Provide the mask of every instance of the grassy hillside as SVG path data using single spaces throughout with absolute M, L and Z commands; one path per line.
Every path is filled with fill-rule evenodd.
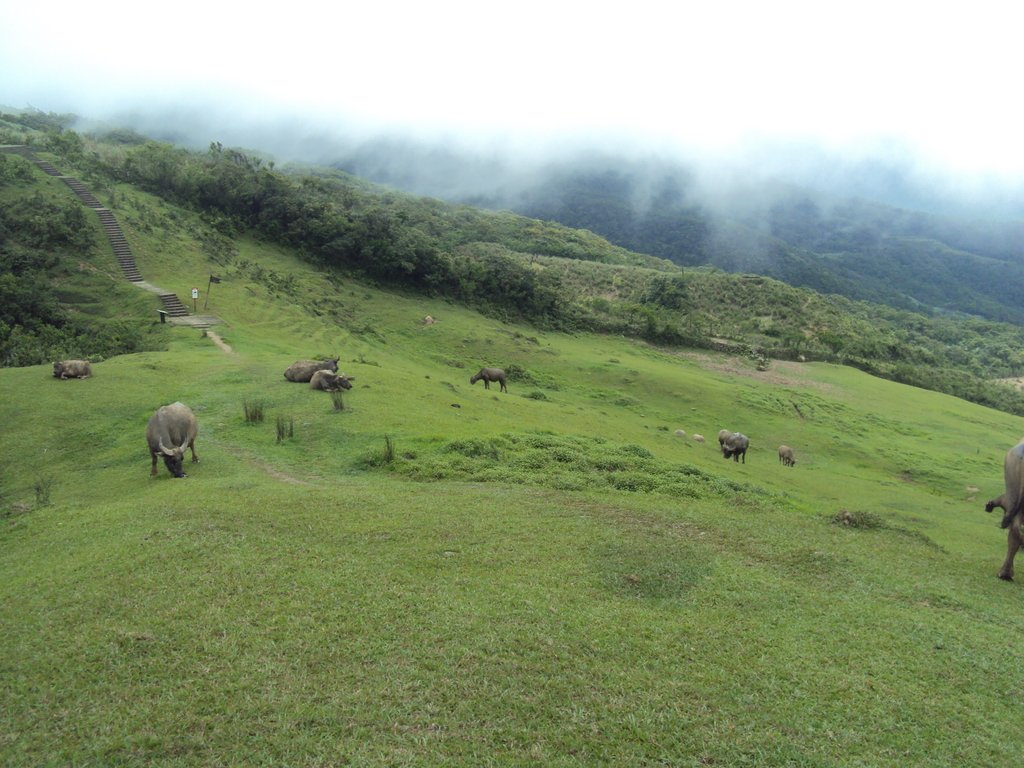
M 1023 676 L 1011 652 L 1024 630 L 1019 587 L 996 579 L 1006 539 L 982 504 L 1001 491 L 1001 456 L 1024 432 L 1021 418 L 825 363 L 755 362 L 707 351 L 663 348 L 619 336 L 545 331 L 479 314 L 446 300 L 380 289 L 338 270 L 319 271 L 300 253 L 246 237 L 212 240 L 200 217 L 126 187 L 114 187 L 112 202 L 147 280 L 183 295 L 213 272 L 224 276 L 208 302 L 227 352 L 197 329 L 156 327 L 167 348 L 116 356 L 95 365 L 92 380 L 57 382 L 46 365 L 0 369 L 0 624 L 7 648 L 1 662 L 0 762 L 11 765 L 963 765 L 1012 765 L 1020 754 Z M 185 480 L 150 476 L 143 428 L 154 408 L 176 399 L 191 405 L 200 420 L 199 457 Z M 328 396 L 285 381 L 281 371 L 297 358 L 336 355 L 356 385 L 336 412 Z M 746 465 L 724 461 L 713 443 L 723 426 L 751 436 Z M 468 382 L 483 364 L 505 366 L 512 374 L 507 395 Z M 781 467 L 774 452 L 783 441 L 796 448 L 796 468 Z M 263 405 L 265 421 L 247 425 L 244 405 Z M 277 441 L 277 419 L 293 426 L 293 436 Z
M 337 171 L 303 168 L 281 171 L 261 156 L 212 144 L 207 152 L 191 152 L 121 132 L 87 139 L 68 130 L 8 129 L 0 122 L 0 141 L 28 141 L 66 171 L 80 177 L 113 209 L 132 217 L 130 224 L 141 233 L 159 228 L 169 237 L 188 236 L 198 241 L 217 269 L 237 268 L 283 293 L 294 290 L 286 275 L 275 275 L 239 254 L 233 238 L 244 233 L 292 250 L 322 270 L 421 295 L 449 299 L 498 319 L 526 322 L 540 328 L 620 334 L 660 344 L 746 352 L 765 363 L 770 359 L 815 360 L 848 364 L 889 379 L 946 393 L 1024 416 L 1024 396 L 1002 382 L 1024 374 L 1024 333 L 1020 326 L 952 314 L 932 315 L 846 299 L 841 281 L 820 286 L 830 293 L 817 293 L 761 276 L 728 274 L 713 268 L 683 269 L 665 260 L 623 250 L 589 231 L 397 193 Z M 0 164 L 0 196 L 16 203 L 0 208 L 0 272 L 13 265 L 18 290 L 0 281 L 0 365 L 23 365 L 63 356 L 92 356 L 156 348 L 160 343 L 139 328 L 47 317 L 37 310 L 58 300 L 45 289 L 54 253 L 39 238 L 39 223 L 75 213 L 71 208 L 38 211 L 31 168 L 19 157 Z M 741 227 L 732 227 L 728 235 L 746 260 L 772 256 Z M 794 261 L 791 282 L 801 283 L 813 264 L 806 259 Z M 164 208 L 136 201 L 139 187 L 161 198 Z M 63 241 L 68 260 L 86 246 Z M 177 206 L 201 214 L 186 225 Z M 916 273 L 925 278 L 935 272 L 924 260 Z M 80 237 L 90 228 L 79 226 L 60 229 Z M 891 283 L 883 272 L 870 279 Z M 989 243 L 1003 254 L 1006 243 Z

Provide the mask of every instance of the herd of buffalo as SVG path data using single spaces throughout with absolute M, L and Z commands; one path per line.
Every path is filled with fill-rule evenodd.
M 157 475 L 157 458 L 161 457 L 171 475 L 178 478 L 186 477 L 183 466 L 186 448 L 191 450 L 192 462 L 199 462 L 194 443 L 198 432 L 197 420 L 190 408 L 179 402 L 159 407 L 147 422 L 146 439 L 151 458 L 151 476 Z M 1004 493 L 984 506 L 987 513 L 998 507 L 1004 511 L 1000 527 L 1008 530 L 1008 552 L 997 576 L 1003 580 L 1013 580 L 1015 555 L 1024 545 L 1024 440 L 1006 453 L 1004 461 Z M 320 361 L 310 360 L 296 361 L 284 371 L 284 377 L 291 382 L 308 383 L 311 389 L 326 391 L 350 390 L 354 378 L 338 371 L 338 358 Z M 744 463 L 750 440 L 745 434 L 724 429 L 718 433 L 718 441 L 724 458 Z M 53 363 L 53 376 L 58 379 L 89 378 L 92 374 L 91 363 L 85 360 L 66 360 Z M 482 380 L 488 390 L 491 383 L 499 383 L 501 392 L 507 392 L 507 374 L 500 368 L 484 367 L 470 378 L 470 385 Z M 796 462 L 794 450 L 785 444 L 778 447 L 779 462 L 792 468 Z M 694 440 L 704 442 L 702 435 L 693 435 Z

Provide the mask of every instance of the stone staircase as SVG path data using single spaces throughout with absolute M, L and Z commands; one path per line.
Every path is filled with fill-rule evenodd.
M 49 162 L 37 158 L 28 146 L 20 145 L 0 146 L 0 152 L 21 155 L 35 164 L 40 170 L 49 175 L 61 179 L 79 199 L 82 203 L 97 213 L 111 246 L 116 260 L 126 279 L 154 291 L 158 296 L 164 308 L 161 314 L 174 319 L 180 319 L 188 325 L 201 328 L 207 328 L 217 320 L 211 316 L 190 317 L 188 309 L 176 294 L 165 292 L 144 282 L 124 233 L 112 212 L 101 204 L 80 180 L 63 174 Z
M 187 307 L 182 303 L 176 294 L 170 293 L 160 293 L 158 296 L 165 308 L 167 315 L 173 318 L 184 317 L 189 314 Z
M 143 278 L 136 264 L 133 254 L 120 226 L 111 210 L 98 206 L 95 210 L 111 245 L 116 259 L 123 273 L 128 280 L 135 282 L 141 282 Z
M 86 206 L 94 210 L 98 210 L 103 208 L 102 204 L 92 195 L 81 181 L 76 178 L 64 175 L 57 176 L 73 191 Z
M 59 177 L 62 175 L 53 165 L 48 162 L 34 158 L 30 153 L 25 155 L 31 160 L 43 171 L 49 175 Z

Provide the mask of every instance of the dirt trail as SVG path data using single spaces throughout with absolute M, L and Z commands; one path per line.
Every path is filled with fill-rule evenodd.
M 226 353 L 233 354 L 232 348 L 216 333 L 211 330 L 207 330 L 206 334 L 215 344 L 217 346 Z

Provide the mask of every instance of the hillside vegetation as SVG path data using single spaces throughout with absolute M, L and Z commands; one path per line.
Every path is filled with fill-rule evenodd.
M 218 269 L 235 263 L 235 236 L 250 231 L 263 240 L 294 248 L 317 267 L 428 296 L 443 296 L 502 319 L 519 319 L 544 328 L 623 334 L 665 345 L 726 349 L 747 353 L 764 362 L 773 359 L 821 360 L 853 365 L 886 378 L 952 394 L 1013 413 L 1024 414 L 1024 396 L 994 380 L 1024 375 L 1024 338 L 1018 326 L 962 316 L 929 316 L 800 289 L 770 279 L 703 268 L 683 270 L 664 260 L 625 251 L 584 230 L 407 195 L 375 187 L 340 172 L 317 169 L 277 170 L 272 161 L 214 144 L 207 153 L 196 153 L 116 133 L 98 142 L 67 130 L 19 129 L 7 115 L 10 126 L 0 141 L 28 140 L 45 145 L 59 161 L 108 198 L 116 211 L 121 190 L 137 187 L 203 214 L 202 245 Z M 32 239 L 31 209 L 10 208 L 1 223 L 4 248 L 32 252 Z M 24 199 L 36 182 L 26 180 L 23 158 L 7 157 L 0 192 L 10 199 Z M 35 343 L 36 362 L 55 356 L 95 354 L 83 344 L 48 342 Z M 25 351 L 10 352 L 10 336 L 0 339 L 3 364 L 34 361 Z M 147 341 L 134 339 L 125 348 L 143 348 Z M 35 256 L 37 264 L 50 257 L 43 251 Z M 153 227 L 142 213 L 139 225 Z M 260 269 L 248 261 L 239 268 Z
M 817 298 L 770 282 L 616 262 L 582 262 L 480 241 L 460 243 L 453 264 L 497 248 L 495 262 L 581 292 L 573 313 L 530 316 L 466 291 L 484 312 L 465 306 L 450 290 L 386 278 L 358 261 L 330 263 L 324 254 L 253 226 L 239 213 L 194 203 L 186 206 L 99 171 L 89 152 L 111 152 L 122 166 L 168 157 L 170 173 L 224 173 L 300 191 L 333 214 L 335 189 L 353 189 L 353 223 L 378 204 L 398 218 L 405 207 L 445 208 L 334 179 L 306 181 L 245 161 L 139 144 L 139 153 L 83 144 L 79 172 L 118 217 L 147 281 L 182 293 L 218 274 L 208 306 L 226 350 L 200 330 L 157 323 L 153 296 L 116 279 L 113 257 L 94 239 L 71 252 L 55 247 L 58 274 L 106 277 L 103 291 L 82 287 L 97 311 L 143 330 L 152 346 L 96 362 L 92 379 L 56 381 L 46 359 L 0 371 L 0 623 L 7 649 L 0 662 L 0 762 L 10 765 L 622 765 L 989 766 L 1014 764 L 1020 754 L 1023 676 L 1011 653 L 1024 630 L 1018 586 L 995 578 L 1006 537 L 982 505 L 1002 491 L 1002 456 L 1024 431 L 1019 417 L 826 362 L 769 360 L 644 339 L 646 308 L 672 305 L 673 289 L 747 286 L 792 296 L 794 314 Z M 144 423 L 156 407 L 177 400 L 187 403 L 199 417 L 198 462 L 183 480 L 150 475 Z M 295 359 L 336 356 L 356 384 L 339 402 L 282 377 Z M 4 186 L 6 200 L 38 194 L 59 208 L 61 185 L 31 169 Z M 725 426 L 752 438 L 746 463 L 723 462 L 714 437 Z M 508 394 L 468 382 L 485 363 L 510 371 Z M 20 224 L 9 230 L 3 247 L 34 254 Z M 775 456 L 780 442 L 796 448 L 797 467 L 782 467 Z M 597 320 L 637 334 L 592 332 Z M 630 309 L 624 296 L 656 291 Z
M 973 198 L 979 191 L 967 184 L 958 195 L 986 217 L 930 213 L 914 207 L 937 202 L 952 190 L 915 190 L 903 171 L 880 164 L 858 181 L 840 157 L 790 158 L 804 170 L 793 169 L 796 176 L 818 177 L 811 187 L 765 177 L 753 157 L 746 168 L 711 169 L 673 158 L 587 153 L 521 171 L 513 161 L 484 163 L 470 153 L 446 152 L 410 141 L 371 141 L 341 156 L 336 165 L 370 179 L 415 192 L 497 208 L 590 230 L 625 248 L 662 257 L 683 266 L 710 265 L 732 272 L 763 274 L 796 286 L 926 314 L 958 313 L 1024 325 L 1019 298 L 1024 287 L 1023 221 L 999 211 L 1019 211 L 1019 205 L 1003 206 L 997 196 L 986 207 Z M 897 199 L 906 196 L 906 207 L 896 207 L 855 196 L 861 186 Z

